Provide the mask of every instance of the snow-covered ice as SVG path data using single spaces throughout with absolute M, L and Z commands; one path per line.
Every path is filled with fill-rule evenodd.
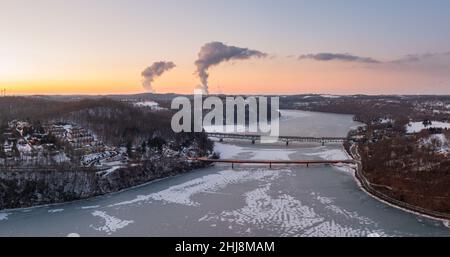
M 320 152 L 305 153 L 305 155 L 310 156 L 315 156 L 325 160 L 346 160 L 351 159 L 351 158 L 343 148 L 339 148 L 341 149 L 331 149 L 319 151 Z M 349 174 L 352 174 L 355 168 L 356 168 L 354 164 L 338 163 L 340 164 L 335 164 L 332 166 L 338 170 L 345 172 Z M 321 147 L 319 148 L 323 148 L 325 147 Z
M 214 144 L 214 151 L 220 153 L 220 158 L 224 159 L 228 159 L 239 155 L 241 153 L 245 152 L 244 147 L 239 146 L 232 144 L 228 144 L 216 142 Z
M 93 216 L 102 218 L 104 221 L 104 225 L 100 227 L 95 227 L 91 225 L 92 228 L 99 231 L 103 231 L 110 235 L 118 230 L 121 229 L 134 222 L 133 220 L 122 220 L 118 218 L 111 216 L 107 214 L 103 211 L 94 211 L 92 214 Z
M 305 153 L 305 155 L 312 156 L 316 156 L 322 159 L 329 160 L 345 160 L 350 159 L 348 155 L 345 151 L 344 149 L 324 149 L 318 152 L 309 153 Z
M 57 213 L 62 212 L 65 210 L 63 209 L 59 208 L 61 209 L 52 209 L 48 210 L 48 213 Z
M 297 151 L 294 150 L 278 149 L 255 149 L 257 150 L 253 150 L 251 159 L 254 160 L 290 160 L 289 155 L 293 154 Z
M 219 152 L 222 159 L 236 158 L 242 154 L 242 153 L 246 153 L 251 156 L 250 159 L 255 160 L 290 160 L 289 156 L 297 151 L 293 149 L 282 149 L 276 148 L 270 149 L 266 149 L 251 147 L 246 147 L 223 143 L 215 142 L 214 151 Z
M 5 220 L 9 219 L 8 218 L 9 213 L 0 213 L 0 221 Z
M 257 132 L 255 131 L 249 131 L 249 128 L 243 125 L 204 125 L 203 128 L 206 132 L 213 133 L 234 133 L 253 132 Z
M 242 227 L 241 234 L 246 232 L 248 224 L 260 228 L 270 228 L 280 233 L 281 237 L 295 234 L 297 230 L 301 230 L 309 227 L 319 222 L 323 221 L 323 218 L 317 216 L 313 210 L 307 206 L 302 205 L 300 201 L 288 195 L 282 195 L 276 198 L 272 198 L 268 193 L 269 189 L 269 185 L 267 185 L 248 192 L 244 194 L 245 200 L 245 206 L 239 209 L 228 211 L 224 211 L 218 215 L 210 214 L 203 218 L 204 221 L 225 222 L 235 224 L 234 229 Z
M 227 210 L 217 214 L 211 212 L 199 219 L 200 222 L 209 222 L 231 224 L 228 226 L 244 235 L 248 235 L 252 233 L 249 227 L 271 231 L 275 234 L 283 236 L 367 236 L 375 233 L 378 235 L 385 235 L 380 229 L 370 229 L 369 226 L 376 228 L 377 224 L 368 218 L 359 216 L 356 212 L 349 212 L 335 205 L 332 198 L 325 197 L 312 193 L 312 198 L 317 200 L 317 204 L 336 214 L 345 220 L 355 220 L 361 225 L 361 229 L 339 223 L 337 220 L 331 219 L 326 215 L 317 213 L 314 207 L 306 205 L 300 200 L 290 195 L 281 193 L 273 197 L 270 183 L 243 194 L 245 198 L 245 206 L 235 210 Z
M 93 209 L 101 207 L 98 205 L 93 205 L 91 206 L 82 206 L 81 209 Z
M 279 170 L 254 169 L 252 170 L 226 170 L 213 174 L 194 179 L 184 183 L 170 187 L 161 191 L 146 195 L 140 195 L 134 199 L 117 203 L 110 206 L 116 206 L 139 203 L 153 200 L 157 200 L 169 203 L 173 203 L 191 206 L 197 206 L 200 204 L 191 199 L 193 196 L 200 193 L 206 193 L 215 192 L 226 187 L 227 185 L 246 182 L 255 180 L 260 181 L 272 180 L 280 176 L 284 172 L 290 172 L 290 170 Z

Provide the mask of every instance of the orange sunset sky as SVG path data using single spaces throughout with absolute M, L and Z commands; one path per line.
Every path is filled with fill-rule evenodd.
M 355 94 L 450 94 L 450 17 L 446 10 L 450 10 L 450 1 L 371 1 L 301 1 L 232 1 L 194 1 L 114 1 L 65 1 L 43 0 L 38 2 L 19 0 L 2 0 L 0 11 L 0 89 L 6 89 L 7 95 L 38 94 L 126 94 L 149 92 L 142 85 L 142 71 L 156 61 L 171 61 L 177 66 L 153 78 L 152 87 L 156 93 L 192 93 L 194 88 L 201 84 L 196 65 L 202 45 L 215 41 L 246 51 L 251 50 L 266 54 L 263 58 L 233 56 L 208 67 L 210 93 L 294 94 L 311 93 Z

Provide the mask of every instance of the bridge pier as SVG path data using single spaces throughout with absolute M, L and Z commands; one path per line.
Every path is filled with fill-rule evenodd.
M 234 169 L 234 163 L 232 163 L 232 169 Z
M 290 145 L 289 144 L 289 141 L 286 141 L 286 146 Z
M 270 170 L 272 167 L 272 163 L 269 163 Z
M 252 139 L 252 144 L 255 144 L 255 139 Z

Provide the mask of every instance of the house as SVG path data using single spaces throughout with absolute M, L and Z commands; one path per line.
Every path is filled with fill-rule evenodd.
M 6 140 L 3 145 L 3 149 L 5 153 L 6 156 L 8 157 L 12 157 L 13 153 L 13 149 L 14 145 L 13 141 Z

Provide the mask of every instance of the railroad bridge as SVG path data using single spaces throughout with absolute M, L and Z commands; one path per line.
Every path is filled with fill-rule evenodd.
M 278 136 L 278 141 L 287 143 L 285 144 L 289 146 L 289 142 L 296 142 L 309 143 L 311 142 L 320 143 L 323 145 L 326 143 L 343 143 L 348 138 L 342 137 L 311 137 L 289 136 Z M 254 144 L 261 139 L 261 135 L 251 134 L 247 134 L 225 133 L 220 133 L 210 132 L 206 134 L 210 137 L 218 138 L 221 143 L 225 138 L 234 139 L 251 140 L 252 144 Z

